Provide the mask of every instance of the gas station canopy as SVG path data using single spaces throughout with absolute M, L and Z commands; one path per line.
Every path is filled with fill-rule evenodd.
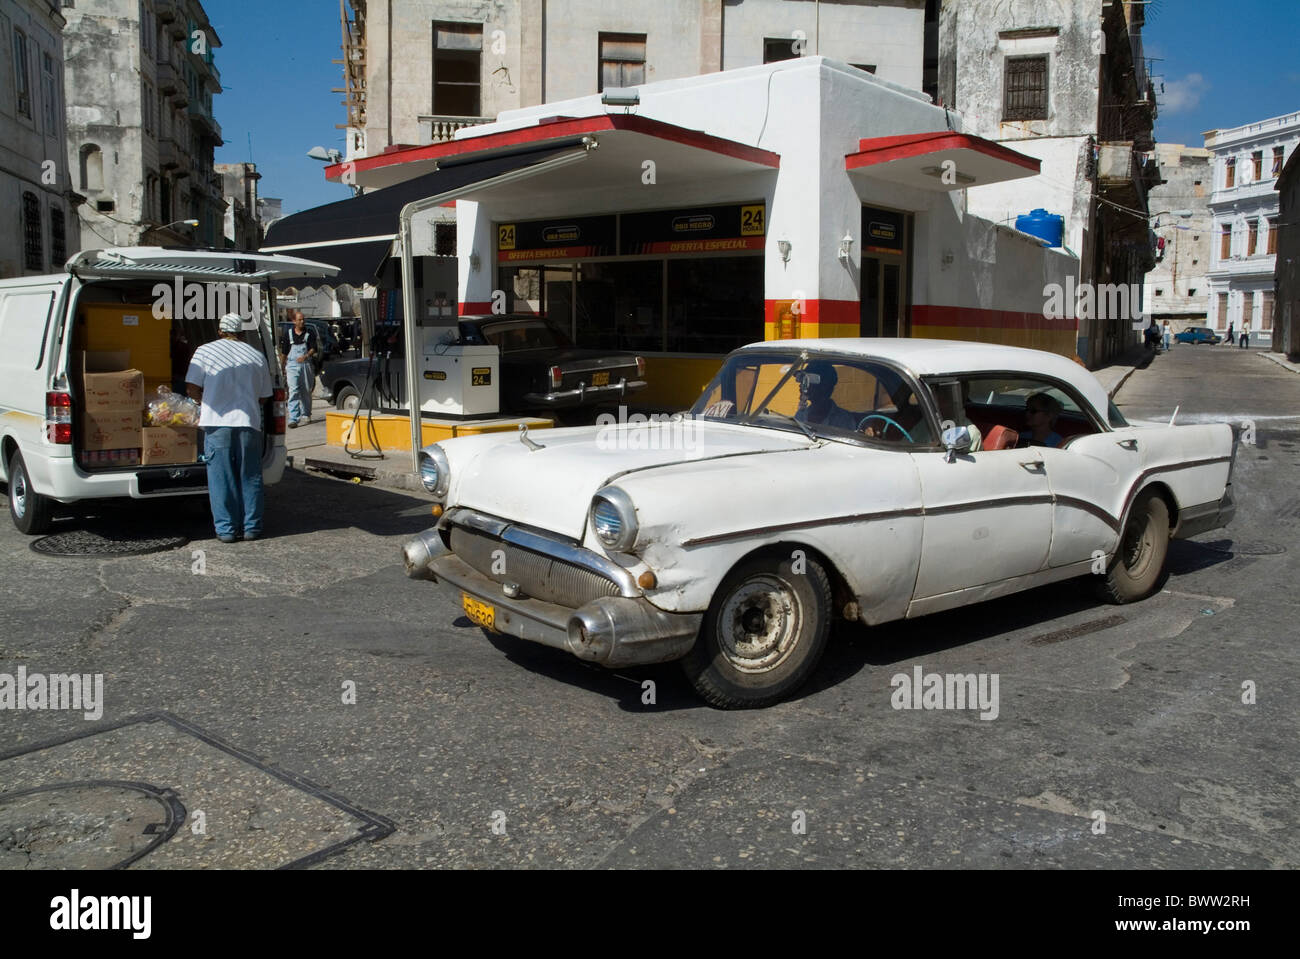
M 846 156 L 846 168 L 851 176 L 865 176 L 906 186 L 937 192 L 946 192 L 1033 176 L 1040 172 L 1040 161 L 980 137 L 949 131 L 861 139 L 858 152 Z
M 702 181 L 723 181 L 738 174 L 775 171 L 780 165 L 779 154 L 682 127 L 630 114 L 608 114 L 591 117 L 552 117 L 530 126 L 417 147 L 406 148 L 326 168 L 326 177 L 332 180 L 351 179 L 368 190 L 389 187 L 435 171 L 449 172 L 464 164 L 550 147 L 572 145 L 598 148 L 589 162 L 556 170 L 534 181 L 492 187 L 490 199 L 507 203 L 535 198 L 539 192 L 578 190 L 593 196 L 604 190 L 620 191 L 626 206 L 626 192 L 645 183 L 647 161 L 653 161 L 653 184 L 663 187 L 686 187 Z M 489 199 L 471 194 L 461 194 L 467 200 Z

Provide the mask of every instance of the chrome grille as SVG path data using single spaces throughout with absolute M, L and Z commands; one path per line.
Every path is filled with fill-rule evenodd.
M 616 597 L 621 594 L 615 582 L 594 572 L 454 524 L 451 528 L 451 550 L 476 571 L 498 583 L 515 582 L 528 597 L 572 608 L 578 608 L 601 597 Z M 504 565 L 494 562 L 493 554 L 500 549 L 504 555 Z M 494 564 L 498 570 L 504 567 L 505 573 L 493 572 Z

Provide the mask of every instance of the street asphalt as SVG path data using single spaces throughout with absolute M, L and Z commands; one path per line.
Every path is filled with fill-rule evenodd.
M 872 630 L 842 627 L 810 684 L 792 701 L 761 711 L 723 712 L 704 707 L 673 665 L 610 672 L 511 638 L 486 636 L 466 620 L 454 596 L 402 575 L 399 546 L 431 523 L 427 497 L 292 469 L 267 495 L 267 539 L 225 546 L 185 507 L 164 502 L 89 511 L 62 521 L 64 529 L 121 524 L 192 537 L 183 548 L 136 557 L 45 558 L 5 521 L 0 524 L 0 672 L 103 674 L 103 716 L 52 710 L 0 711 L 0 868 L 94 866 L 134 859 L 132 868 L 313 866 L 335 869 L 411 867 L 754 867 L 1207 868 L 1300 866 L 1297 599 L 1300 516 L 1300 376 L 1248 350 L 1179 346 L 1130 375 L 1115 398 L 1127 416 L 1149 420 L 1253 422 L 1255 444 L 1241 446 L 1233 482 L 1240 508 L 1232 527 L 1171 545 L 1168 583 L 1156 597 L 1125 607 L 1102 605 L 1080 581 Z M 891 677 L 922 672 L 997 674 L 1001 707 L 990 721 L 973 711 L 893 709 Z M 289 438 L 297 451 L 311 447 L 320 417 Z M 166 819 L 165 841 L 140 826 Z

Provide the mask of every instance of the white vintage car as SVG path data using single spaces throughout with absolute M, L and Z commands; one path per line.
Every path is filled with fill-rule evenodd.
M 609 667 L 679 660 L 700 696 L 717 707 L 763 707 L 791 694 L 816 668 L 835 616 L 869 626 L 974 603 L 1070 577 L 1089 576 L 1109 601 L 1121 603 L 1145 598 L 1162 582 L 1169 540 L 1225 526 L 1235 511 L 1230 482 L 1236 441 L 1229 425 L 1129 426 L 1094 376 L 1069 358 L 1038 351 L 966 342 L 913 339 L 822 339 L 757 343 L 731 354 L 686 419 L 454 439 L 421 451 L 422 480 L 444 508 L 437 526 L 403 547 L 408 574 L 457 591 L 469 620 L 487 629 L 552 646 Z

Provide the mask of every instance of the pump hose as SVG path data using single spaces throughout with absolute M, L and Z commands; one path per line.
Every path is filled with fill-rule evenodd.
M 374 369 L 376 356 L 372 353 L 369 359 L 365 381 L 357 409 L 354 414 L 350 436 L 357 436 L 357 425 L 363 404 L 367 409 L 367 425 L 366 438 L 375 449 L 366 451 L 362 440 L 355 451 L 349 449 L 348 443 L 345 439 L 344 451 L 353 459 L 386 459 L 381 446 L 373 420 L 373 397 L 375 392 L 371 374 Z M 372 402 L 366 403 L 367 394 L 372 397 Z

